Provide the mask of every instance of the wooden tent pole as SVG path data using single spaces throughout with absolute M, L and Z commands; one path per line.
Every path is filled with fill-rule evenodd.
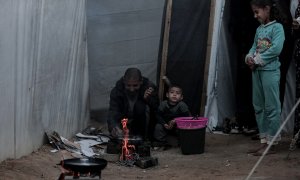
M 159 86 L 159 95 L 160 101 L 162 101 L 164 96 L 164 83 L 163 76 L 167 75 L 166 74 L 167 59 L 168 55 L 168 50 L 169 36 L 171 19 L 172 5 L 172 1 L 174 0 L 167 0 L 167 5 L 165 22 L 164 31 L 163 43 L 162 56 L 160 71 Z
M 205 108 L 207 100 L 207 89 L 208 77 L 210 61 L 210 57 L 212 45 L 212 38 L 213 32 L 214 20 L 215 12 L 216 0 L 211 0 L 210 14 L 209 23 L 208 37 L 207 44 L 206 57 L 204 71 L 203 86 L 201 98 L 200 115 L 200 116 L 204 116 L 205 112 Z

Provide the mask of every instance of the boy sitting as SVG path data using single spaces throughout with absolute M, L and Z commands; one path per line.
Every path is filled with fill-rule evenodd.
M 156 145 L 153 145 L 158 147 L 163 145 L 166 149 L 168 147 L 167 138 L 168 135 L 176 135 L 176 125 L 175 120 L 174 118 L 178 117 L 182 117 L 191 116 L 191 114 L 187 105 L 182 101 L 183 99 L 183 95 L 181 87 L 180 88 L 179 86 L 174 84 L 169 86 L 168 91 L 166 94 L 167 100 L 162 101 L 158 109 L 157 116 L 157 123 L 155 127 L 154 134 L 154 138 L 158 141 Z

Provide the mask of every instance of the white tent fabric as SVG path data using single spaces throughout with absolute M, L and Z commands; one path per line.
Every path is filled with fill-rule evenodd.
M 159 47 L 163 10 L 165 2 L 160 0 L 132 0 L 128 1 L 112 0 L 108 1 L 100 0 L 87 0 L 87 18 L 88 40 L 89 69 L 90 81 L 90 96 L 91 98 L 90 107 L 92 111 L 101 111 L 105 113 L 108 108 L 109 98 L 109 94 L 115 83 L 124 73 L 128 67 L 135 67 L 139 68 L 144 76 L 155 82 L 157 69 L 157 59 Z M 97 114 L 97 121 L 106 122 L 106 118 L 105 114 Z
M 214 21 L 213 27 L 212 40 L 211 48 L 210 61 L 208 77 L 207 94 L 207 99 L 205 109 L 205 114 L 204 116 L 209 118 L 209 123 L 207 128 L 212 129 L 218 125 L 219 114 L 217 94 L 218 80 L 218 60 L 217 55 L 220 42 L 220 38 L 222 23 L 225 2 L 226 1 L 223 0 L 219 1 L 214 1 L 215 3 L 214 10 L 214 14 L 210 14 L 214 16 L 213 22 Z
M 53 129 L 65 137 L 69 137 L 77 131 L 85 127 L 88 119 L 87 101 L 88 99 L 88 74 L 86 32 L 86 13 L 85 8 L 86 0 L 80 0 L 76 1 L 70 0 L 53 0 L 49 1 L 43 0 L 18 0 L 10 1 L 2 0 L 0 3 L 0 13 L 2 18 L 0 20 L 0 57 L 1 61 L 0 72 L 0 112 L 1 116 L 0 127 L 0 161 L 9 158 L 17 158 L 27 154 L 39 148 L 45 141 L 45 131 Z

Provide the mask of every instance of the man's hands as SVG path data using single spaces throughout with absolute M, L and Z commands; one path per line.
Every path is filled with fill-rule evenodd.
M 146 90 L 144 93 L 144 99 L 146 100 L 150 97 L 154 90 L 154 88 L 152 87 L 150 87 L 147 89 Z
M 170 120 L 168 124 L 164 124 L 164 127 L 169 130 L 170 130 L 174 127 L 175 123 L 175 120 L 171 120 L 171 122 Z

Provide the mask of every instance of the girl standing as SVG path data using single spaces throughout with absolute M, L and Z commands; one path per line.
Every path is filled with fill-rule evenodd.
M 245 63 L 249 66 L 252 71 L 252 89 L 253 94 L 252 101 L 255 112 L 256 119 L 259 130 L 260 142 L 260 146 L 247 152 L 254 155 L 262 155 L 262 154 L 277 132 L 280 126 L 281 105 L 279 96 L 280 68 L 279 56 L 282 50 L 285 38 L 283 26 L 279 22 L 283 19 L 280 16 L 280 10 L 277 4 L 274 4 L 272 0 L 251 0 L 251 7 L 255 18 L 262 24 L 257 28 L 253 45 L 245 59 Z M 280 139 L 280 135 L 273 144 L 276 145 Z M 268 153 L 275 153 L 273 146 Z

